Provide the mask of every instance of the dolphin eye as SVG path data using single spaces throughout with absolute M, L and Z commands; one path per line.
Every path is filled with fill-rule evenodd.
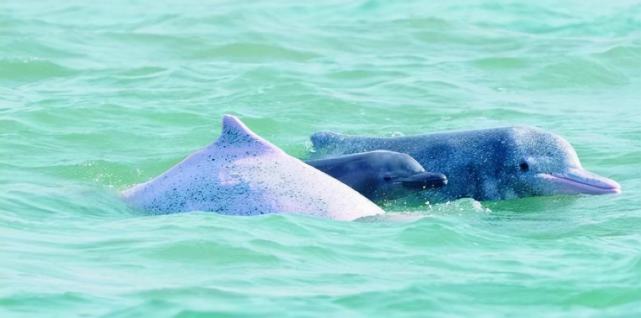
M 523 172 L 528 172 L 529 170 L 529 164 L 527 162 L 523 161 L 519 164 L 520 171 Z
M 388 175 L 387 175 L 382 178 L 386 181 L 391 181 L 392 179 L 392 177 Z

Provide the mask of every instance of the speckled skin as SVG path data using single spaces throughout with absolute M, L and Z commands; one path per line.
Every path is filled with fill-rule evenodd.
M 350 220 L 384 213 L 380 208 L 349 187 L 289 155 L 251 131 L 237 118 L 228 115 L 223 118 L 223 128 L 221 136 L 214 143 L 194 153 L 161 175 L 145 183 L 137 185 L 123 192 L 122 196 L 130 204 L 151 213 L 170 213 L 188 211 L 209 211 L 231 215 L 255 215 L 271 213 L 295 213 L 338 220 Z
M 533 127 L 506 127 L 490 129 L 448 132 L 404 137 L 372 137 L 350 136 L 327 132 L 322 132 L 312 135 L 311 139 L 316 151 L 313 157 L 318 158 L 382 149 L 410 154 L 428 171 L 439 171 L 448 177 L 448 186 L 423 193 L 425 199 L 432 202 L 439 202 L 468 197 L 478 200 L 497 200 L 531 196 L 580 193 L 595 194 L 616 193 L 620 192 L 620 186 L 615 182 L 584 170 L 573 147 L 560 136 Z

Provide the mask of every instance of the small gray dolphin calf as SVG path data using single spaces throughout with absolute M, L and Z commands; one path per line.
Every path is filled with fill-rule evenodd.
M 435 203 L 467 197 L 479 200 L 498 200 L 532 196 L 567 194 L 598 194 L 621 193 L 621 187 L 617 182 L 589 172 L 583 168 L 573 147 L 562 137 L 536 128 L 526 127 L 506 127 L 500 128 L 438 133 L 414 136 L 385 138 L 350 136 L 327 132 L 314 133 L 311 137 L 312 143 L 317 151 L 315 157 L 340 155 L 380 149 L 406 153 L 412 156 L 428 171 L 437 171 L 445 174 L 448 178 L 448 185 L 442 188 L 423 192 L 425 199 Z
M 130 205 L 152 213 L 170 213 L 188 211 L 209 211 L 231 215 L 254 215 L 272 213 L 293 213 L 342 220 L 350 220 L 384 213 L 379 207 L 346 185 L 291 156 L 251 131 L 236 117 L 227 115 L 223 117 L 222 133 L 215 142 L 197 151 L 159 176 L 124 191 L 122 196 Z
M 346 184 L 369 199 L 374 201 L 393 200 L 414 195 L 419 192 L 441 187 L 447 184 L 447 177 L 440 173 L 428 172 L 413 158 L 406 154 L 382 150 L 346 155 L 327 159 L 309 160 L 305 162 Z

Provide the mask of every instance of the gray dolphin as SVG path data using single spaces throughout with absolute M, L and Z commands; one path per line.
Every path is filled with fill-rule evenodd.
M 566 140 L 559 136 L 537 128 L 516 126 L 500 128 L 438 133 L 414 136 L 385 138 L 350 136 L 327 132 L 314 133 L 311 138 L 317 153 L 316 157 L 354 153 L 381 149 L 406 153 L 412 156 L 427 170 L 444 173 L 448 178 L 448 185 L 442 188 L 424 192 L 425 198 L 434 203 L 468 197 L 478 200 L 498 200 L 532 196 L 567 194 L 598 194 L 621 193 L 621 186 L 616 182 L 583 169 L 575 150 Z
M 346 155 L 332 158 L 306 161 L 306 163 L 320 170 L 346 184 L 372 201 L 393 200 L 414 195 L 419 192 L 441 187 L 448 183 L 446 176 L 440 173 L 428 172 L 413 158 L 407 154 L 382 150 Z

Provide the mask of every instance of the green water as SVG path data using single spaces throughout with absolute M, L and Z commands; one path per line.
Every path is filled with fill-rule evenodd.
M 315 5 L 292 1 L 46 1 L 0 1 L 0 317 L 86 317 L 333 316 L 466 316 L 639 317 L 641 310 L 641 4 L 637 1 L 324 1 Z M 565 136 L 576 148 L 586 168 L 621 182 L 624 194 L 617 196 L 535 198 L 491 203 L 468 200 L 411 209 L 424 218 L 402 222 L 339 222 L 292 216 L 226 217 L 205 212 L 149 217 L 128 209 L 116 196 L 117 191 L 156 175 L 217 137 L 223 113 L 237 114 L 255 131 L 295 156 L 305 156 L 310 149 L 309 134 L 324 129 L 353 134 L 391 135 L 524 124 L 538 126 Z M 386 206 L 391 213 L 404 212 L 402 207 Z

